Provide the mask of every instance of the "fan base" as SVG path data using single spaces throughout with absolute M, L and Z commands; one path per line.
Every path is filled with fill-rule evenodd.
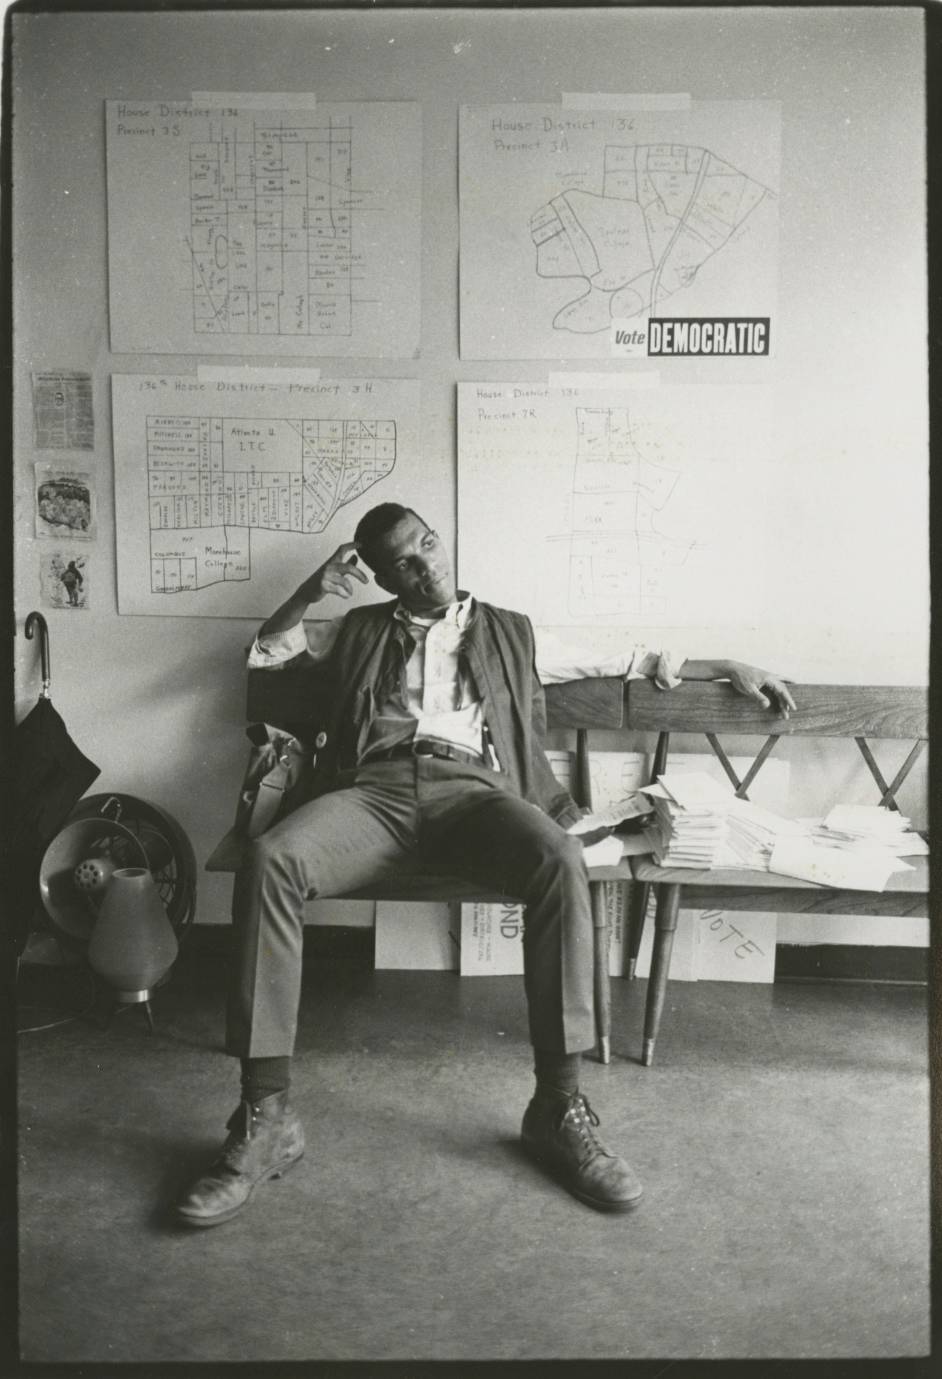
M 116 1003 L 126 1005 L 145 1003 L 149 1001 L 154 993 L 154 988 L 134 991 L 114 990 L 111 992 Z

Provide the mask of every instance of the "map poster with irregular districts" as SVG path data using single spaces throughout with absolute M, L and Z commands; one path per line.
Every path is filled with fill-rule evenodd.
M 685 110 L 576 109 L 559 105 L 462 106 L 460 126 L 461 352 L 464 359 L 612 358 L 615 327 L 645 326 L 648 317 L 709 319 L 769 318 L 773 353 L 776 327 L 780 107 L 778 101 L 694 102 Z
M 202 108 L 187 102 L 108 100 L 107 111 L 108 250 L 112 351 L 175 354 L 412 357 L 419 347 L 421 131 L 419 106 L 413 102 L 320 103 L 308 109 Z
M 440 489 L 421 462 L 418 437 L 419 382 L 390 379 L 275 383 L 246 381 L 234 375 L 228 379 L 201 380 L 192 376 L 115 375 L 112 379 L 119 612 L 135 614 L 265 618 L 343 542 L 351 540 L 358 519 L 371 507 L 383 501 L 411 502 L 420 491 L 435 511 L 451 511 L 450 474 L 442 474 Z M 356 590 L 356 602 L 372 602 L 388 597 L 373 582 Z M 323 617 L 345 612 L 355 601 L 333 600 Z
M 672 628 L 704 629 L 763 621 L 775 603 L 771 593 L 783 583 L 770 535 L 774 497 L 781 489 L 765 456 L 770 423 L 768 386 L 703 384 L 609 389 L 551 388 L 543 384 L 461 383 L 459 387 L 459 575 L 461 584 L 483 598 L 529 614 L 535 623 L 548 626 L 643 629 L 641 641 Z

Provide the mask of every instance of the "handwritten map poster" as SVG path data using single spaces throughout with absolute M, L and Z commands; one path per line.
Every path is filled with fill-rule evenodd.
M 598 390 L 519 383 L 459 384 L 459 574 L 461 583 L 481 597 L 527 613 L 538 624 L 563 627 L 712 628 L 719 618 L 735 623 L 763 618 L 776 577 L 769 533 L 775 484 L 765 457 L 770 433 L 768 389 L 761 385 L 690 385 Z
M 107 101 L 108 246 L 112 352 L 412 357 L 419 344 L 420 116 L 416 102 L 317 103 L 316 107 L 261 110 L 250 105 L 216 108 L 143 99 Z
M 234 370 L 231 377 L 206 381 L 190 376 L 115 375 L 112 379 L 119 612 L 193 616 L 266 617 L 352 533 L 361 514 L 383 501 L 411 502 L 419 489 L 436 511 L 449 512 L 450 473 L 441 477 L 442 493 L 436 492 L 436 478 L 422 470 L 417 440 L 418 382 L 394 380 L 338 380 L 288 384 L 246 381 Z M 362 603 L 388 597 L 372 582 L 355 596 Z M 321 615 L 330 618 L 354 605 L 334 599 Z
M 693 102 L 685 108 L 656 110 L 578 109 L 567 106 L 524 104 L 462 107 L 460 122 L 461 352 L 465 359 L 554 358 L 608 358 L 625 352 L 616 347 L 616 331 L 627 337 L 650 317 L 768 320 L 775 339 L 780 117 L 777 102 Z

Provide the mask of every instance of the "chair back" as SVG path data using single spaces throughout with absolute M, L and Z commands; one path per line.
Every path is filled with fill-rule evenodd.
M 248 671 L 246 717 L 248 722 L 265 722 L 295 731 L 303 727 L 318 727 L 324 722 L 329 704 L 329 689 L 317 662 L 304 660 L 281 669 L 254 669 Z M 622 727 L 624 718 L 624 685 L 619 677 L 603 677 L 546 686 L 547 726 L 551 729 L 608 729 Z
M 249 723 L 264 722 L 287 730 L 301 737 L 309 736 L 329 720 L 329 687 L 318 663 L 305 657 L 281 669 L 253 669 L 248 671 L 246 715 Z M 576 734 L 575 772 L 570 793 L 580 804 L 591 808 L 591 783 L 588 735 L 590 729 L 621 728 L 624 717 L 624 683 L 620 677 L 599 677 L 547 686 L 545 692 L 548 729 L 574 730 Z
M 881 803 L 896 808 L 895 795 L 925 747 L 928 737 L 928 691 L 921 686 L 798 685 L 794 694 L 800 706 L 786 718 L 765 710 L 720 681 L 686 681 L 671 691 L 661 691 L 650 681 L 634 681 L 628 686 L 626 729 L 659 733 L 653 774 L 661 774 L 666 767 L 671 732 L 704 733 L 737 792 L 743 798 L 761 766 L 781 737 L 798 736 L 854 738 L 881 792 Z M 740 781 L 717 737 L 720 732 L 761 736 L 765 739 L 745 777 Z M 915 739 L 912 749 L 891 783 L 886 783 L 866 739 Z

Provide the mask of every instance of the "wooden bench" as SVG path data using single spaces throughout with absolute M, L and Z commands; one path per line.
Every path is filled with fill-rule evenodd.
M 878 802 L 895 808 L 897 791 L 926 745 L 928 734 L 928 695 L 924 687 L 824 685 L 797 684 L 793 690 L 799 708 L 786 719 L 759 708 L 721 682 L 687 682 L 666 693 L 644 680 L 629 685 L 626 728 L 658 734 L 652 777 L 666 771 L 671 733 L 705 734 L 739 795 L 744 798 L 759 769 L 782 737 L 854 738 L 881 794 Z M 662 868 L 648 855 L 631 860 L 636 883 L 631 896 L 629 976 L 638 948 L 652 884 L 657 896 L 652 964 L 646 999 L 642 1062 L 651 1065 L 665 1000 L 672 945 L 680 906 L 824 914 L 922 916 L 928 913 L 928 857 L 907 858 L 914 869 L 892 874 L 883 892 L 840 890 L 762 871 Z M 719 741 L 719 733 L 765 738 L 747 774 L 740 781 Z M 871 753 L 868 739 L 916 740 L 889 785 Z
M 575 731 L 576 747 L 572 793 L 578 803 L 591 807 L 588 743 L 588 730 L 620 728 L 624 717 L 624 687 L 621 678 L 594 678 L 546 687 L 547 728 Z M 308 662 L 279 669 L 248 671 L 246 718 L 248 723 L 264 723 L 286 729 L 303 740 L 312 740 L 326 719 L 326 705 L 315 667 Z M 604 1063 L 610 1062 L 610 987 L 608 967 L 609 929 L 603 882 L 631 883 L 630 865 L 624 858 L 619 865 L 589 868 L 594 930 L 595 1007 L 598 1057 Z M 460 902 L 499 902 L 516 898 L 476 887 L 465 879 L 432 873 L 428 868 L 404 868 L 395 878 L 384 881 L 382 885 L 344 894 L 343 899 Z M 235 859 L 231 856 L 220 860 L 218 851 L 206 866 L 211 870 L 235 870 Z

